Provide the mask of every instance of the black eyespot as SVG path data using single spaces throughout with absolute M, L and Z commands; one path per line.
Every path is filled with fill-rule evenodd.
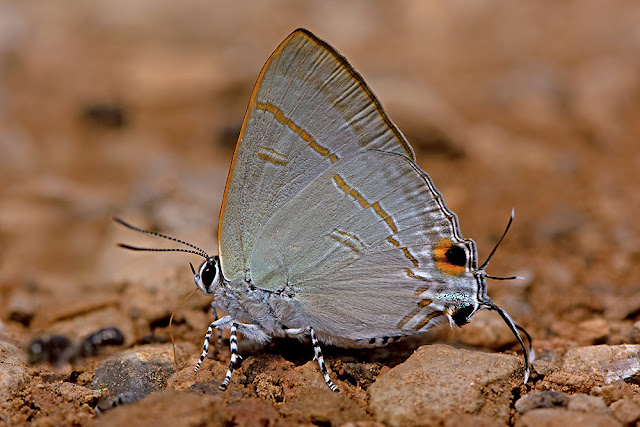
M 206 288 L 210 288 L 216 278 L 217 274 L 217 267 L 214 261 L 208 261 L 206 265 L 201 271 L 201 279 Z
M 454 311 L 452 317 L 455 324 L 459 327 L 463 326 L 469 322 L 469 317 L 474 311 L 475 307 L 472 305 L 468 305 Z
M 463 267 L 466 266 L 467 261 L 466 257 L 466 253 L 463 247 L 457 245 L 453 245 L 446 251 L 445 256 L 447 260 L 450 264 Z

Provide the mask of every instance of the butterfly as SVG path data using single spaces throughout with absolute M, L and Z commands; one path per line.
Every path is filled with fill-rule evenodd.
M 215 299 L 211 305 L 214 318 L 207 331 L 197 370 L 206 356 L 213 331 L 230 330 L 231 361 L 220 388 L 225 390 L 242 359 L 238 353 L 237 333 L 262 344 L 273 337 L 310 338 L 325 381 L 331 390 L 336 391 L 322 356 L 321 343 L 347 347 L 373 347 L 426 331 L 443 321 L 461 327 L 480 309 L 494 310 L 502 317 L 520 343 L 525 357 L 525 384 L 533 357 L 530 335 L 487 296 L 486 267 L 496 248 L 480 267 L 475 242 L 462 236 L 456 214 L 449 209 L 427 173 L 417 165 L 413 149 L 385 112 L 363 79 L 337 51 L 305 29 L 298 29 L 288 36 L 272 54 L 261 71 L 251 97 L 230 168 L 220 215 L 218 255 L 211 256 L 197 246 L 162 234 L 146 231 L 116 219 L 127 227 L 182 243 L 191 249 L 154 249 L 120 245 L 130 249 L 192 252 L 205 258 L 197 270 L 191 265 L 197 288 Z M 520 331 L 528 338 L 529 346 L 525 347 Z M 219 319 L 218 309 L 229 314 Z

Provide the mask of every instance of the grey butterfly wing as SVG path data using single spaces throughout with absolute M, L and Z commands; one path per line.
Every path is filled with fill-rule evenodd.
M 278 210 L 262 228 L 256 238 L 250 264 L 254 286 L 289 295 L 296 307 L 291 318 L 279 320 L 291 327 L 312 326 L 323 341 L 344 345 L 354 344 L 347 342 L 385 336 L 406 335 L 424 330 L 441 320 L 445 310 L 452 307 L 451 298 L 459 297 L 458 305 L 464 305 L 468 296 L 477 294 L 477 285 L 470 271 L 475 268 L 475 244 L 460 237 L 456 216 L 448 209 L 427 175 L 405 156 L 377 150 L 361 150 L 333 164 Z M 463 253 L 460 260 L 447 259 L 446 250 L 456 245 Z
M 229 281 L 244 277 L 255 238 L 263 224 L 283 205 L 325 170 L 344 157 L 364 148 L 375 148 L 400 153 L 413 159 L 412 149 L 401 134 L 388 118 L 377 100 L 362 79 L 336 51 L 304 30 L 296 30 L 273 53 L 261 71 L 249 104 L 229 174 L 219 222 L 219 251 L 224 275 Z

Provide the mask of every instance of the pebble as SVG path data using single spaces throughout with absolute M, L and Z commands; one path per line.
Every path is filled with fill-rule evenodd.
M 422 346 L 405 362 L 380 375 L 377 381 L 369 387 L 370 410 L 378 421 L 388 425 L 419 425 L 427 419 L 435 419 L 445 413 L 470 414 L 490 417 L 501 422 L 508 422 L 511 402 L 512 390 L 522 384 L 522 361 L 518 357 L 497 353 L 488 353 L 457 348 L 440 344 Z
M 29 375 L 24 360 L 21 356 L 22 350 L 6 340 L 2 339 L 2 335 L 0 335 L 0 396 L 9 396 L 27 382 Z
M 602 386 L 593 387 L 590 391 L 592 395 L 601 397 L 605 403 L 610 406 L 612 403 L 625 398 L 633 398 L 636 394 L 633 386 L 623 381 L 619 381 L 614 383 Z
M 563 369 L 570 371 L 577 371 L 591 376 L 607 384 L 630 377 L 631 376 L 640 374 L 640 345 L 617 345 L 613 346 L 603 345 L 581 347 L 569 349 L 565 355 L 563 363 Z
M 640 399 L 638 398 L 632 399 L 628 398 L 624 398 L 611 404 L 610 408 L 612 412 L 614 417 L 624 424 L 629 424 L 634 423 L 640 421 Z
M 164 388 L 168 377 L 175 372 L 175 366 L 173 362 L 171 345 L 162 345 L 160 346 L 147 346 L 122 352 L 104 362 L 96 371 L 95 377 L 90 386 L 94 389 L 107 388 L 111 397 L 126 392 L 133 393 L 140 398 L 154 391 Z
M 578 412 L 593 413 L 601 415 L 611 415 L 611 412 L 602 398 L 598 396 L 593 396 L 582 393 L 576 393 L 569 396 L 569 401 L 567 407 L 568 410 Z
M 231 415 L 219 399 L 212 396 L 200 395 L 176 391 L 160 391 L 152 393 L 145 398 L 134 404 L 120 406 L 116 409 L 108 411 L 102 416 L 98 418 L 96 425 L 101 426 L 110 426 L 119 427 L 129 425 L 170 425 L 174 426 L 203 425 L 224 425 L 232 420 Z M 254 419 L 263 418 L 258 414 L 254 414 Z M 274 419 L 273 415 L 267 420 Z M 266 423 L 262 425 L 270 425 Z
M 566 407 L 569 403 L 569 397 L 564 393 L 547 389 L 546 391 L 530 393 L 523 396 L 515 402 L 515 406 L 516 410 L 521 413 L 525 413 L 534 409 L 545 408 Z
M 360 407 L 344 393 L 335 393 L 326 388 L 309 388 L 305 394 L 298 395 L 286 400 L 280 410 L 280 413 L 286 418 L 293 418 L 299 423 L 307 423 L 310 425 L 341 425 L 347 422 L 366 421 L 371 421 L 370 416 Z
M 599 415 L 590 413 L 575 412 L 559 408 L 546 408 L 542 409 L 536 409 L 528 412 L 520 417 L 515 424 L 516 427 L 538 427 L 540 426 L 551 427 L 582 426 L 597 427 L 619 427 L 620 423 L 610 416 Z

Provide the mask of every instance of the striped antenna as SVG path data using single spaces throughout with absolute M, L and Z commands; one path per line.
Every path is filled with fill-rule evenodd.
M 139 247 L 121 243 L 116 244 L 120 247 L 131 250 L 140 251 L 174 252 L 184 252 L 199 255 L 208 260 L 211 259 L 206 252 L 200 248 L 188 242 L 169 236 L 159 233 L 143 229 L 132 225 L 117 217 L 113 217 L 114 221 L 128 228 L 138 232 L 148 234 L 170 240 L 190 247 L 194 249 L 174 248 L 155 248 Z

